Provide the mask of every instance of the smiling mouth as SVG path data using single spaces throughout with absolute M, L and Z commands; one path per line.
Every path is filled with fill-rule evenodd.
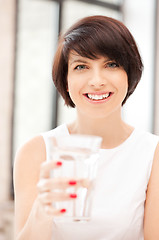
M 91 93 L 83 94 L 89 99 L 95 101 L 99 101 L 107 99 L 112 95 L 112 92 L 108 92 L 110 93 L 100 94 L 89 94 Z

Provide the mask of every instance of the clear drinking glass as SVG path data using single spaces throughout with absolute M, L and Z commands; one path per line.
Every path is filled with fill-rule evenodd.
M 71 135 L 66 136 L 52 137 L 48 137 L 46 142 L 47 152 L 47 160 L 53 160 L 60 161 L 63 163 L 61 167 L 52 171 L 50 177 L 76 179 L 82 180 L 82 187 L 75 186 L 71 186 L 64 191 L 70 193 L 77 193 L 77 198 L 73 200 L 59 202 L 55 202 L 54 205 L 56 208 L 61 209 L 65 208 L 68 211 L 62 216 L 56 218 L 56 220 L 63 221 L 86 221 L 90 220 L 95 181 L 96 176 L 98 159 L 99 155 L 99 151 L 101 144 L 102 138 L 97 136 L 92 136 L 71 134 Z M 53 190 L 56 191 L 62 191 L 64 190 Z

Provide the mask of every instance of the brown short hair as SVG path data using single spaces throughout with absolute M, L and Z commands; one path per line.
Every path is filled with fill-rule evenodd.
M 119 65 L 123 67 L 127 74 L 128 78 L 128 91 L 126 96 L 122 104 L 123 105 L 131 94 L 133 93 L 141 77 L 143 68 L 141 57 L 134 39 L 132 35 L 125 25 L 121 22 L 112 18 L 107 17 L 97 15 L 99 16 L 94 16 L 86 17 L 80 20 L 71 27 L 68 30 L 65 34 L 60 37 L 59 43 L 54 59 L 52 74 L 53 80 L 55 85 L 57 89 L 64 99 L 67 106 L 75 107 L 67 91 L 67 84 L 68 62 L 68 57 L 71 50 L 76 51 L 80 55 L 92 59 L 96 59 L 98 55 L 105 56 L 112 60 L 115 60 Z

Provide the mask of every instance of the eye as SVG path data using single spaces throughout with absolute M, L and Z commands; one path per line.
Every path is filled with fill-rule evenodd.
M 87 68 L 86 65 L 78 65 L 73 69 L 78 70 L 83 70 Z
M 119 66 L 120 65 L 113 61 L 109 62 L 107 62 L 106 67 L 111 68 L 118 68 Z

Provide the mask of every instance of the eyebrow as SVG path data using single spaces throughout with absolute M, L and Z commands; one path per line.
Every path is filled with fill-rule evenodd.
M 88 63 L 88 61 L 84 59 L 78 58 L 80 59 L 76 58 L 78 59 L 74 59 L 71 61 L 70 59 L 70 65 L 74 64 L 75 63 Z M 112 60 L 106 57 L 104 57 L 103 62 L 104 63 L 109 61 L 113 61 Z M 98 59 L 98 58 L 97 57 L 97 59 Z M 115 61 L 115 60 L 114 59 L 114 61 Z
M 89 63 L 85 60 L 80 59 L 76 59 L 72 61 L 70 61 L 70 65 L 74 64 L 75 63 Z

